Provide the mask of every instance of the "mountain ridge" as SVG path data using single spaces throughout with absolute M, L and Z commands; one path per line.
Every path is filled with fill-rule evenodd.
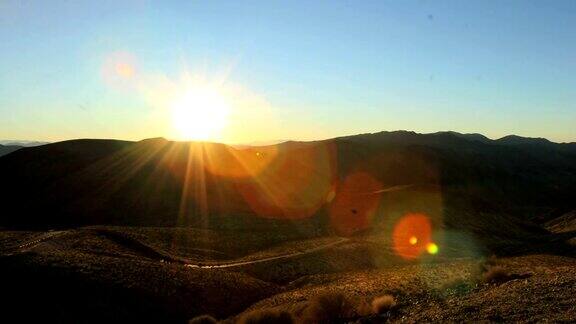
M 22 148 L 22 146 L 8 145 L 4 145 L 0 144 L 0 157 L 9 154 L 18 150 Z
M 400 131 L 357 135 L 310 142 L 290 141 L 271 146 L 239 148 L 218 143 L 176 142 L 160 138 L 132 141 L 93 139 L 72 140 L 21 149 L 0 159 L 0 171 L 4 184 L 0 190 L 0 204 L 4 207 L 0 225 L 12 228 L 63 228 L 90 225 L 171 226 L 207 227 L 222 230 L 241 230 L 298 231 L 302 233 L 334 232 L 347 236 L 368 231 L 391 231 L 390 227 L 404 212 L 425 212 L 437 226 L 473 233 L 491 245 L 491 237 L 511 236 L 520 241 L 524 238 L 547 234 L 539 225 L 551 220 L 559 210 L 574 209 L 576 186 L 576 151 L 565 148 L 565 144 L 538 143 L 533 145 L 502 144 L 476 135 L 466 136 L 449 132 L 428 134 Z
M 39 141 L 19 140 L 0 140 L 0 145 L 11 146 L 15 146 L 30 147 L 48 144 L 51 142 Z

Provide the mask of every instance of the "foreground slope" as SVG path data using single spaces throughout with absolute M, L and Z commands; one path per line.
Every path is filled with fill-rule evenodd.
M 343 322 L 486 321 L 573 321 L 576 317 L 576 262 L 573 256 L 533 255 L 499 258 L 430 256 L 416 260 L 403 260 L 384 246 L 368 240 L 327 237 L 313 240 L 292 241 L 272 247 L 260 234 L 240 233 L 226 236 L 219 232 L 185 228 L 97 227 L 45 232 L 15 231 L 0 231 L 0 280 L 5 298 L 3 315 L 21 321 L 93 323 L 110 322 L 164 322 L 183 323 L 190 318 L 204 314 L 232 323 L 255 311 L 288 311 L 300 322 L 306 323 L 306 311 L 319 295 L 344 295 L 347 301 L 345 309 L 332 310 Z M 371 299 L 383 295 L 393 295 L 397 304 L 391 312 L 378 315 L 373 314 L 370 307 Z M 479 279 L 482 267 L 488 263 L 505 269 L 505 275 L 490 281 Z M 187 243 L 175 249 L 173 244 L 183 240 Z M 214 265 L 232 265 L 225 267 L 211 267 Z

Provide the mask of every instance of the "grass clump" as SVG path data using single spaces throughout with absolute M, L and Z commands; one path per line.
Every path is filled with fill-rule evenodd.
M 351 302 L 341 293 L 326 293 L 318 296 L 311 301 L 304 311 L 302 321 L 304 323 L 314 323 L 314 324 L 339 322 L 354 315 L 354 308 Z
M 513 277 L 504 267 L 500 266 L 494 266 L 489 268 L 483 273 L 481 277 L 481 281 L 484 283 L 502 283 L 510 280 L 514 278 Z
M 358 303 L 355 308 L 355 315 L 358 317 L 365 317 L 373 315 L 373 309 L 371 304 L 369 300 L 363 299 L 361 299 Z
M 244 324 L 265 324 L 269 323 L 288 324 L 293 324 L 294 320 L 293 315 L 286 311 L 272 310 L 268 310 L 264 309 L 250 312 L 241 317 L 239 323 Z
M 217 323 L 217 320 L 211 316 L 209 315 L 202 315 L 191 319 L 192 320 L 189 320 L 188 324 L 212 324 Z
M 396 302 L 395 298 L 391 295 L 385 295 L 377 297 L 372 301 L 372 309 L 375 314 L 382 314 L 386 313 L 390 311 L 396 306 Z

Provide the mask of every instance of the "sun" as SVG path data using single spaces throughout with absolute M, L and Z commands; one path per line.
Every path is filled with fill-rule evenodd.
M 217 89 L 205 86 L 191 87 L 180 94 L 174 101 L 171 108 L 172 120 L 172 124 L 178 139 L 189 140 L 212 140 L 218 137 L 227 124 L 230 111 L 230 106 L 225 98 Z

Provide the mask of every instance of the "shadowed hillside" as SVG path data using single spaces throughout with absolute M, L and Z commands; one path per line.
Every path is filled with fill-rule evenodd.
M 561 216 L 550 221 L 546 224 L 548 228 L 552 231 L 557 232 L 563 232 L 576 231 L 576 210 L 567 213 Z
M 481 237 L 508 236 L 520 238 L 530 235 L 548 235 L 537 224 L 550 220 L 560 211 L 574 208 L 576 185 L 576 150 L 573 144 L 557 144 L 541 139 L 530 139 L 510 136 L 494 141 L 477 134 L 440 133 L 426 134 L 401 131 L 351 136 L 313 142 L 287 142 L 271 146 L 236 148 L 214 143 L 178 142 L 156 139 L 134 142 L 107 140 L 76 140 L 23 149 L 0 159 L 3 182 L 0 197 L 4 210 L 0 225 L 15 228 L 46 228 L 90 225 L 183 226 L 229 230 L 255 228 L 282 232 L 296 230 L 305 237 L 328 233 L 347 235 L 373 233 L 384 230 L 388 235 L 405 214 L 421 213 L 427 216 L 433 229 L 456 229 Z
M 22 148 L 21 146 L 9 145 L 0 145 L 0 157 L 6 155 Z

